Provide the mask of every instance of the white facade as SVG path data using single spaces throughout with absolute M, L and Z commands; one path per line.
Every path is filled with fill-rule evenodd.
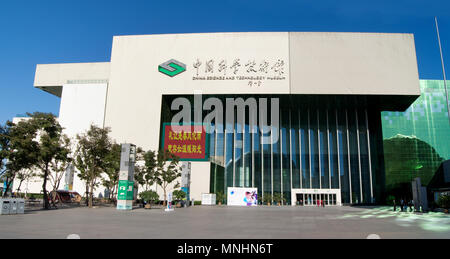
M 104 121 L 104 115 L 107 87 L 107 83 L 89 83 L 79 84 L 64 84 L 61 99 L 59 117 L 59 121 L 64 130 L 62 131 L 71 138 L 73 142 L 72 148 L 74 149 L 76 145 L 76 135 L 85 133 L 89 128 L 91 124 L 95 125 L 99 127 L 103 127 Z M 73 189 L 82 195 L 85 193 L 85 183 L 79 179 L 75 171 L 73 186 Z M 97 188 L 94 194 L 96 198 L 100 193 L 104 194 L 104 187 Z M 64 185 L 59 188 L 62 189 Z
M 72 149 L 75 149 L 76 143 L 76 135 L 85 133 L 89 128 L 92 123 L 99 127 L 103 127 L 107 85 L 106 83 L 88 84 L 64 84 L 62 89 L 60 109 L 58 120 L 63 128 L 63 133 L 72 139 Z M 21 192 L 32 193 L 42 193 L 42 179 L 39 177 L 35 177 L 23 182 L 21 187 L 20 185 Z M 73 187 L 74 190 L 83 195 L 85 191 L 85 183 L 78 178 L 75 172 Z M 19 186 L 19 182 L 16 178 L 13 185 L 14 192 Z M 104 188 L 97 188 L 95 195 L 96 197 L 103 192 Z M 14 118 L 13 122 L 16 123 L 25 118 Z M 64 176 L 59 188 L 64 189 Z M 47 190 L 52 190 L 51 184 L 49 181 L 47 185 Z

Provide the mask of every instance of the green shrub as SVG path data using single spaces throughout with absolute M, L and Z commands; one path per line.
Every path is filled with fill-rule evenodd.
M 27 198 L 38 199 L 43 199 L 43 194 L 41 193 L 28 193 L 26 194 Z M 19 197 L 25 197 L 25 193 L 17 193 L 19 194 L 15 194 Z
M 450 207 L 450 195 L 443 195 L 439 197 L 437 202 L 438 206 L 445 209 L 449 209 Z
M 273 197 L 273 201 L 278 205 L 285 204 L 286 202 L 285 196 L 284 198 L 281 193 L 274 193 Z
M 146 191 L 139 193 L 140 198 L 146 202 L 151 203 L 157 203 L 159 200 L 159 194 L 158 196 L 157 192 L 151 190 L 147 190 L 149 191 Z
M 174 195 L 172 196 L 176 199 L 174 200 L 182 200 L 186 197 L 186 193 L 184 191 L 180 190 L 174 190 L 172 194 Z
M 269 193 L 264 193 L 263 201 L 265 204 L 272 203 L 272 195 Z
M 201 205 L 201 201 L 194 201 L 194 205 Z
M 217 203 L 220 202 L 223 204 L 225 204 L 226 196 L 226 194 L 223 194 L 225 193 L 220 191 L 216 193 L 216 201 Z

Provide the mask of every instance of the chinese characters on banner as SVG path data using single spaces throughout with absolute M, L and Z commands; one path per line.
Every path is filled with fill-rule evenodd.
M 170 125 L 164 125 L 164 142 L 163 140 L 164 149 L 179 157 L 181 161 L 198 160 L 207 160 L 207 135 L 204 127 L 200 126 L 195 127 L 190 125 L 182 126 L 177 126 L 181 131 L 175 131 L 175 128 Z

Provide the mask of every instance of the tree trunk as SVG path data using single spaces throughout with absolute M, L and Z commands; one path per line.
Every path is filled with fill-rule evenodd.
M 86 186 L 86 192 L 85 190 L 86 196 L 85 205 L 88 206 L 89 206 L 89 185 L 87 181 L 86 180 L 86 184 L 85 188 Z
M 109 197 L 111 201 L 113 201 L 115 196 L 114 197 L 116 185 L 115 183 L 111 188 L 110 191 L 110 195 L 109 193 L 110 197 Z
M 116 185 L 114 185 L 113 189 L 112 187 L 111 196 L 111 200 L 115 206 L 117 206 L 116 193 Z
M 93 206 L 93 192 L 94 184 L 92 181 L 90 184 L 89 200 L 89 208 L 92 208 Z
M 166 202 L 167 200 L 166 196 L 167 198 L 166 193 L 166 189 L 164 186 L 163 189 L 164 195 L 163 206 L 166 206 L 167 204 Z
M 4 192 L 3 197 L 7 197 L 9 189 L 10 189 L 14 180 L 14 178 L 11 179 L 7 178 L 6 182 L 7 180 L 6 190 Z
M 19 185 L 17 189 L 17 193 L 21 192 L 20 191 L 21 186 L 24 180 L 20 180 Z
M 48 164 L 46 164 L 45 167 L 44 175 L 44 179 L 42 188 L 43 190 L 43 199 L 44 209 L 47 210 L 48 210 L 50 206 L 49 205 L 48 197 L 47 193 L 46 188 L 48 173 Z
M 51 202 L 52 206 L 56 208 L 56 204 L 55 202 L 59 195 L 58 194 L 56 191 L 57 190 L 53 190 L 51 193 L 50 198 L 51 196 Z M 60 201 L 62 200 L 60 199 L 59 199 Z

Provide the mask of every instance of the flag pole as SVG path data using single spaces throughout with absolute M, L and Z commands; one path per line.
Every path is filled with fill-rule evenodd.
M 443 56 L 441 43 L 440 38 L 439 30 L 438 26 L 437 17 L 435 17 L 435 22 L 437 34 L 439 46 L 441 61 L 443 75 L 444 81 L 444 85 L 446 96 L 446 100 L 448 115 L 449 123 L 450 125 L 450 110 L 448 92 L 446 82 L 446 76 L 444 62 Z

